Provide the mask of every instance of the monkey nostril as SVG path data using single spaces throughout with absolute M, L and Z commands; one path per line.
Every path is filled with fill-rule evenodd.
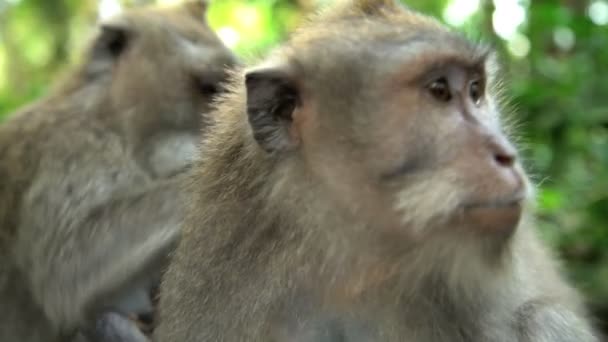
M 485 133 L 488 134 L 487 146 L 490 155 L 493 159 L 497 166 L 507 168 L 511 167 L 515 164 L 517 157 L 517 151 L 513 145 L 501 134 L 497 133 Z
M 495 153 L 494 158 L 494 159 L 499 166 L 506 167 L 512 167 L 515 161 L 515 156 L 514 154 L 504 153 Z

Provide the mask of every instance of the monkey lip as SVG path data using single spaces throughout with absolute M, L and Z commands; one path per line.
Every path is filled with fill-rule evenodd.
M 518 193 L 511 196 L 485 201 L 477 201 L 468 203 L 463 206 L 463 220 L 469 225 L 471 225 L 483 231 L 504 232 L 512 232 L 518 224 L 521 216 L 525 195 L 522 193 Z
M 465 210 L 482 209 L 496 209 L 516 207 L 520 207 L 524 199 L 523 197 L 519 197 L 515 198 L 503 199 L 483 202 L 472 202 L 463 206 Z

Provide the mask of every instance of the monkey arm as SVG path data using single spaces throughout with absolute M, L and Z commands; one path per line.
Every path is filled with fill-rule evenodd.
M 132 310 L 141 312 L 149 309 L 150 303 L 137 299 L 145 297 L 139 292 L 148 291 L 153 282 L 158 281 L 168 255 L 178 239 L 180 219 L 179 182 L 175 179 L 147 186 L 131 175 L 116 183 L 108 191 L 109 183 L 99 182 L 99 175 L 87 180 L 88 174 L 76 176 L 68 175 L 63 177 L 56 175 L 57 179 L 69 180 L 68 185 L 61 181 L 43 186 L 39 193 L 42 201 L 32 201 L 30 219 L 25 219 L 20 229 L 24 234 L 22 247 L 17 246 L 17 251 L 27 247 L 21 260 L 21 267 L 28 276 L 34 297 L 57 328 L 64 330 L 73 329 L 103 310 Z M 65 187 L 72 188 L 72 196 L 62 202 L 52 196 Z M 34 241 L 28 246 L 24 244 L 26 240 Z M 139 190 L 129 192 L 135 187 Z
M 527 255 L 526 260 L 518 260 L 520 269 L 519 274 L 523 275 L 523 279 L 543 279 L 539 282 L 528 282 L 520 286 L 533 295 L 520 306 L 516 313 L 517 329 L 520 335 L 520 341 L 531 342 L 595 342 L 599 340 L 594 336 L 592 327 L 588 323 L 587 316 L 581 300 L 575 290 L 568 285 L 562 278 L 558 265 L 554 262 L 555 258 L 551 254 L 541 243 L 539 239 L 530 227 L 524 227 L 518 235 L 519 255 Z

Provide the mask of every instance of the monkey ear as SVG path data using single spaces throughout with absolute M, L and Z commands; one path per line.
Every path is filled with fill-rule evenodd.
M 206 15 L 209 4 L 207 0 L 190 0 L 183 3 L 184 8 L 188 14 L 197 20 L 202 21 L 206 21 Z
M 255 139 L 262 148 L 268 152 L 280 152 L 289 150 L 295 147 L 296 143 L 289 133 L 289 127 L 292 122 L 292 116 L 299 102 L 298 91 L 290 75 L 283 68 L 265 68 L 246 72 L 245 80 L 247 95 L 247 111 L 249 123 Z
M 127 47 L 130 36 L 130 33 L 126 23 L 118 22 L 107 22 L 100 25 L 100 32 L 93 46 L 93 52 L 95 56 L 100 58 L 109 57 L 115 58 L 121 55 Z

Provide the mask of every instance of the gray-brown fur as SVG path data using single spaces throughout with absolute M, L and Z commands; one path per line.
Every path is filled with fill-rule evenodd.
M 529 203 L 533 192 L 517 159 L 517 152 L 502 132 L 496 100 L 491 92 L 496 70 L 490 51 L 471 43 L 430 18 L 406 10 L 390 0 L 352 0 L 328 10 L 297 31 L 289 41 L 256 67 L 236 73 L 228 93 L 220 100 L 215 111 L 213 129 L 203 140 L 200 156 L 189 180 L 190 200 L 183 236 L 161 286 L 160 324 L 155 333 L 155 342 L 233 341 L 360 342 L 555 342 L 596 341 L 578 295 L 560 276 L 555 260 L 536 237 Z
M 178 175 L 190 166 L 202 128 L 203 114 L 208 111 L 214 90 L 225 77 L 224 67 L 234 64 L 234 57 L 207 25 L 205 18 L 205 3 L 197 0 L 178 7 L 132 9 L 103 23 L 83 57 L 80 66 L 48 96 L 15 113 L 0 125 L 0 291 L 0 341 L 13 342 L 66 341 L 80 329 L 95 325 L 96 316 L 107 310 L 127 314 L 150 310 L 149 290 L 158 279 L 167 254 L 174 246 L 179 234 L 181 207 Z

